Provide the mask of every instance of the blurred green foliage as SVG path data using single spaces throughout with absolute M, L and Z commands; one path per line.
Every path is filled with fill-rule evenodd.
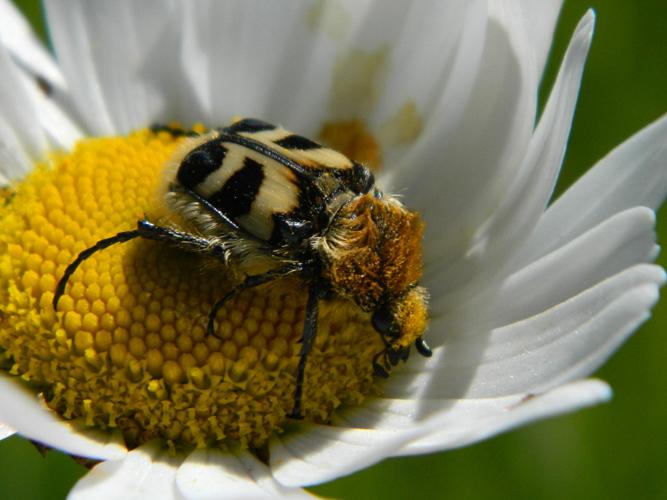
M 356 474 L 313 489 L 317 494 L 346 499 L 460 498 L 473 499 L 505 498 L 520 499 L 596 499 L 667 498 L 667 425 L 667 340 L 663 334 L 667 327 L 667 301 L 663 299 L 654 311 L 654 317 L 597 373 L 598 377 L 610 382 L 616 394 L 611 403 L 574 414 L 537 423 L 467 448 L 425 456 L 386 460 L 381 464 Z M 565 2 L 544 84 L 548 91 L 574 26 L 589 6 L 597 9 L 597 28 L 587 67 L 563 172 L 558 187 L 559 193 L 613 147 L 667 111 L 667 37 L 664 26 L 667 10 L 664 0 L 625 1 L 619 0 L 570 0 Z M 44 458 L 25 440 L 14 437 L 0 443 L 0 499 L 61 499 L 85 470 L 66 456 L 50 451 Z M 42 35 L 45 31 L 38 0 L 22 0 L 17 2 Z M 659 235 L 667 235 L 667 222 L 663 216 L 658 225 Z M 659 261 L 664 267 L 667 261 L 663 255 Z

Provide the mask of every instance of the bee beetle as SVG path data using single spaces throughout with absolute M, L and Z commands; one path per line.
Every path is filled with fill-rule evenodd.
M 244 290 L 292 275 L 298 275 L 308 287 L 308 293 L 293 408 L 288 417 L 300 419 L 305 366 L 317 332 L 318 302 L 333 297 L 350 300 L 369 315 L 373 326 L 386 347 L 373 358 L 374 374 L 384 377 L 402 360 L 406 360 L 412 344 L 423 357 L 432 355 L 422 336 L 427 323 L 426 290 L 418 285 L 422 270 L 421 243 L 424 225 L 418 213 L 408 211 L 397 199 L 385 195 L 376 187 L 373 175 L 366 167 L 309 139 L 260 120 L 243 118 L 230 126 L 199 135 L 167 127 L 155 127 L 154 130 L 167 130 L 175 135 L 190 135 L 166 166 L 163 193 L 167 207 L 183 220 L 182 228 L 163 227 L 144 218 L 137 223 L 137 228 L 102 240 L 82 252 L 66 269 L 57 286 L 53 301 L 55 309 L 69 278 L 83 261 L 96 252 L 115 244 L 138 238 L 164 242 L 220 260 L 238 277 L 237 282 L 211 309 L 208 319 L 208 335 L 214 335 L 216 314 L 227 300 Z

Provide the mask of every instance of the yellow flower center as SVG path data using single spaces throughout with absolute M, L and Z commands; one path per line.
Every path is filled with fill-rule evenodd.
M 72 276 L 55 312 L 51 304 L 56 286 L 65 269 L 81 251 L 121 231 L 133 230 L 139 218 L 156 216 L 160 201 L 156 199 L 162 167 L 180 141 L 168 133 L 141 130 L 127 136 L 81 140 L 70 154 L 53 155 L 48 165 L 38 165 L 26 179 L 0 195 L 0 366 L 39 389 L 48 405 L 65 419 L 77 419 L 86 426 L 120 430 L 130 447 L 158 437 L 173 448 L 233 443 L 258 448 L 275 432 L 280 432 L 292 407 L 306 300 L 305 286 L 296 277 L 243 292 L 225 304 L 217 317 L 215 337 L 206 334 L 207 317 L 212 306 L 229 288 L 226 270 L 197 255 L 164 244 L 139 239 L 109 247 L 88 258 Z M 326 423 L 340 404 L 360 404 L 367 394 L 374 392 L 372 359 L 383 347 L 366 314 L 350 303 L 333 300 L 320 302 L 318 334 L 307 364 L 302 409 L 306 420 Z

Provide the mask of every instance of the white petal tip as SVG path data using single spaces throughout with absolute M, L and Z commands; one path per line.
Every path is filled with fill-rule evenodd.
M 664 284 L 667 280 L 667 274 L 663 268 L 659 267 L 658 266 L 657 272 L 658 276 L 657 277 L 656 284 L 660 287 L 664 285 Z M 657 247 L 658 251 L 661 247 Z
M 579 24 L 582 28 L 585 24 L 592 32 L 595 26 L 596 20 L 596 14 L 594 8 L 589 8 L 583 17 Z
M 597 379 L 583 379 L 557 388 L 541 396 L 547 404 L 545 407 L 551 406 L 550 410 L 540 415 L 540 419 L 546 416 L 572 412 L 579 409 L 592 406 L 610 401 L 613 395 L 611 387 L 604 381 Z
M 611 387 L 604 381 L 597 379 L 591 379 L 586 382 L 585 390 L 589 391 L 590 397 L 589 402 L 590 406 L 598 403 L 603 403 L 607 402 L 611 400 L 613 396 L 613 391 Z
M 589 9 L 586 13 L 580 20 L 575 30 L 575 37 L 581 37 L 585 43 L 586 50 L 589 47 L 594 33 L 596 21 L 596 17 L 595 13 L 593 9 Z
M 612 396 L 612 390 L 606 382 L 595 379 L 583 379 L 563 385 L 542 393 L 527 393 L 495 398 L 470 399 L 461 403 L 458 409 L 454 406 L 451 414 L 445 413 L 432 419 L 422 426 L 426 431 L 423 436 L 406 444 L 399 455 L 414 455 L 462 447 L 475 443 L 534 421 L 572 412 L 609 401 Z

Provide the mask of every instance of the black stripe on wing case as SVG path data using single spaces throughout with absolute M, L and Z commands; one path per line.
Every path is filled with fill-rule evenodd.
M 265 122 L 261 120 L 251 118 L 247 118 L 239 121 L 226 128 L 224 131 L 230 133 L 251 133 L 272 130 L 276 128 L 276 126 L 272 124 Z
M 290 169 L 295 174 L 303 178 L 308 178 L 312 175 L 309 169 L 284 155 L 274 148 L 272 148 L 250 137 L 233 134 L 224 133 L 218 138 L 220 142 L 228 142 L 236 144 L 257 152 L 264 156 L 276 161 Z
M 246 157 L 244 161 L 244 166 L 230 177 L 221 189 L 212 194 L 208 199 L 210 203 L 232 219 L 249 213 L 253 202 L 257 195 L 263 182 L 264 177 L 263 166 L 258 162 Z
M 188 189 L 193 189 L 199 184 L 204 181 L 206 177 L 220 168 L 224 160 L 227 150 L 219 141 L 210 141 L 196 148 L 185 156 L 179 167 L 177 175 L 178 182 L 184 187 Z
M 291 150 L 297 149 L 298 150 L 307 150 L 318 149 L 322 147 L 321 145 L 305 137 L 296 134 L 292 134 L 281 139 L 275 142 L 275 144 L 284 148 Z

